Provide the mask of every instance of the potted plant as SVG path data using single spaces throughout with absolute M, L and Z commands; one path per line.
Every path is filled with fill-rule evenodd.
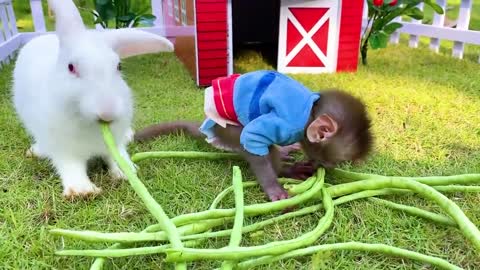
M 134 1 L 137 5 L 139 1 L 125 0 L 93 0 L 95 8 L 92 12 L 95 17 L 95 24 L 100 24 L 104 28 L 108 28 L 112 26 L 110 23 L 113 22 L 113 26 L 116 29 L 120 28 L 144 26 L 152 26 L 156 18 L 154 15 L 147 13 L 150 7 L 142 8 L 136 8 L 133 4 Z
M 444 12 L 442 8 L 432 0 L 367 0 L 368 6 L 368 22 L 362 37 L 361 44 L 361 50 L 362 64 L 367 65 L 367 54 L 369 45 L 373 49 L 385 48 L 387 46 L 390 35 L 403 26 L 400 22 L 391 22 L 399 16 L 407 16 L 420 21 L 424 16 L 424 12 L 417 7 L 422 2 L 432 8 L 436 13 L 441 14 Z

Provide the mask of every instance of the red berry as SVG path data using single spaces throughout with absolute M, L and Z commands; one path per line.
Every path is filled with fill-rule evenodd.
M 391 6 L 395 6 L 398 2 L 398 0 L 393 0 L 392 3 L 391 1 L 389 5 Z
M 378 7 L 382 6 L 384 2 L 383 0 L 373 0 L 373 5 L 374 5 Z

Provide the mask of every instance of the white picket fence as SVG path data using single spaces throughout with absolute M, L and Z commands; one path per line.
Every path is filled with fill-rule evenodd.
M 419 43 L 419 36 L 430 37 L 430 49 L 436 52 L 439 52 L 441 40 L 448 40 L 454 42 L 452 53 L 453 57 L 462 59 L 464 54 L 464 45 L 469 44 L 480 45 L 480 31 L 469 30 L 470 19 L 472 11 L 472 4 L 473 0 L 462 0 L 460 6 L 458 17 L 455 28 L 445 25 L 447 0 L 436 0 L 437 4 L 441 6 L 444 10 L 444 14 L 440 14 L 434 13 L 433 21 L 432 24 L 424 24 L 419 20 L 413 20 L 410 22 L 405 22 L 398 18 L 395 21 L 402 23 L 404 25 L 398 31 L 392 34 L 390 42 L 395 44 L 399 43 L 400 33 L 405 33 L 409 34 L 409 46 L 413 48 L 417 48 Z M 364 14 L 363 27 L 365 27 L 368 21 L 367 14 L 368 10 L 365 6 Z M 424 6 L 422 2 L 418 7 L 419 9 L 423 10 Z
M 448 40 L 454 42 L 452 56 L 458 58 L 463 58 L 464 50 L 464 44 L 469 44 L 480 45 L 480 31 L 469 30 L 470 15 L 472 11 L 472 0 L 462 0 L 458 18 L 455 29 L 444 25 L 445 19 L 445 15 L 435 14 L 431 25 L 427 24 L 423 24 L 419 21 L 406 22 L 402 22 L 403 27 L 391 36 L 391 43 L 398 43 L 399 39 L 400 33 L 404 33 L 409 34 L 409 47 L 417 48 L 420 36 L 430 37 L 430 47 L 433 51 L 438 52 L 440 47 L 440 40 Z M 15 15 L 12 4 L 12 0 L 0 0 L 0 64 L 8 62 L 19 48 L 33 37 L 43 34 L 47 32 L 41 0 L 30 0 L 33 23 L 35 31 L 27 33 L 19 33 L 17 28 Z M 157 33 L 172 38 L 192 33 L 193 28 L 188 26 L 173 26 L 163 25 L 162 14 L 162 0 L 152 0 L 152 9 L 157 18 L 155 22 L 155 26 L 142 29 L 150 32 Z M 436 0 L 438 4 L 445 9 L 447 0 Z M 367 20 L 367 10 L 365 7 L 364 14 L 364 27 L 366 26 Z M 418 7 L 423 9 L 423 4 Z
M 8 61 L 10 57 L 15 51 L 22 43 L 21 36 L 18 32 L 15 15 L 13 9 L 12 5 L 11 0 L 0 0 L 0 63 Z

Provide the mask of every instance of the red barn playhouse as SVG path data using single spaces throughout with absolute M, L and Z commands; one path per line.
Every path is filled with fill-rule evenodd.
M 349 71 L 356 71 L 361 33 L 364 0 L 163 0 L 162 8 L 165 25 L 179 25 L 194 27 L 194 36 L 178 36 L 175 41 L 175 51 L 199 86 L 209 86 L 214 78 L 231 74 L 233 70 L 233 54 L 245 47 L 260 49 L 276 64 L 277 70 L 284 73 L 315 73 Z

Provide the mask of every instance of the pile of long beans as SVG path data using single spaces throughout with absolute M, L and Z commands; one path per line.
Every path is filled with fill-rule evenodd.
M 130 184 L 145 206 L 158 222 L 138 232 L 103 233 L 92 231 L 78 231 L 55 229 L 49 231 L 54 235 L 92 242 L 115 243 L 111 247 L 101 250 L 59 250 L 56 255 L 97 257 L 90 269 L 102 269 L 106 258 L 155 254 L 166 254 L 165 260 L 175 264 L 175 269 L 187 269 L 187 262 L 203 260 L 215 260 L 221 262 L 220 269 L 249 269 L 255 266 L 266 264 L 289 258 L 303 256 L 323 251 L 350 250 L 381 253 L 387 255 L 415 260 L 444 269 L 462 269 L 443 259 L 388 245 L 353 242 L 315 245 L 323 234 L 332 224 L 335 206 L 363 198 L 379 205 L 404 212 L 442 225 L 456 227 L 480 254 L 480 231 L 454 202 L 440 192 L 480 192 L 480 187 L 473 184 L 480 184 L 480 174 L 468 174 L 452 176 L 426 177 L 392 177 L 370 174 L 355 173 L 337 169 L 326 172 L 351 182 L 335 185 L 324 183 L 326 171 L 320 168 L 315 175 L 303 182 L 291 179 L 281 179 L 291 196 L 288 200 L 245 205 L 243 195 L 243 189 L 257 185 L 257 183 L 243 181 L 239 167 L 233 166 L 233 185 L 219 194 L 212 203 L 208 210 L 169 218 L 161 207 L 153 198 L 124 158 L 119 154 L 108 125 L 102 123 L 101 128 L 108 149 L 127 177 Z M 320 212 L 324 210 L 324 215 L 320 218 L 316 227 L 311 231 L 292 239 L 278 241 L 256 246 L 241 246 L 243 233 L 256 231 L 274 223 L 294 217 Z M 237 159 L 235 154 L 190 152 L 148 152 L 132 155 L 132 161 L 136 163 L 149 158 L 176 158 Z M 447 215 L 444 215 L 374 197 L 385 195 L 415 193 L 424 198 L 436 203 Z M 230 237 L 229 244 L 223 248 L 213 249 L 195 248 L 207 238 Z M 235 207 L 230 209 L 217 209 L 218 204 L 231 192 L 235 193 Z M 274 217 L 245 226 L 243 222 L 245 217 L 258 216 L 277 213 Z M 132 244 L 158 242 L 159 245 L 130 248 Z M 233 222 L 232 229 L 218 230 L 213 229 Z M 297 210 L 288 212 L 282 211 L 293 207 Z M 306 202 L 319 202 L 305 207 Z

